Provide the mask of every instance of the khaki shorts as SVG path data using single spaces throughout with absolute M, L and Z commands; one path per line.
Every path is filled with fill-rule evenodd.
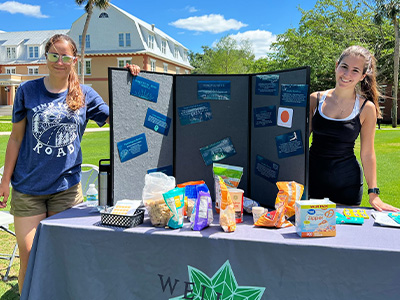
M 82 192 L 81 183 L 79 183 L 64 191 L 53 194 L 47 195 L 32 195 L 24 194 L 12 189 L 11 204 L 10 213 L 15 216 L 20 217 L 25 217 L 38 215 L 49 212 L 53 212 L 57 213 L 63 211 L 76 205 L 83 202 L 83 196 Z

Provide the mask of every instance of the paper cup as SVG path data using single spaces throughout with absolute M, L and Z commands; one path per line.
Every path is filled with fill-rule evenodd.
M 254 206 L 253 208 L 252 206 L 253 222 L 256 223 L 257 221 L 263 214 L 268 212 L 268 209 L 266 209 L 262 207 L 258 206 Z

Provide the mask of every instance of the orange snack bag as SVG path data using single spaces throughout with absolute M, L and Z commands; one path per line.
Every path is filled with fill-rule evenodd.
M 285 204 L 285 201 L 282 201 L 276 205 L 276 210 L 269 212 L 266 213 L 259 218 L 254 224 L 255 226 L 270 227 L 282 228 L 286 227 L 293 226 L 293 224 L 286 220 L 285 215 L 287 208 Z
M 295 213 L 295 202 L 301 199 L 303 192 L 304 186 L 294 181 L 288 182 L 277 182 L 276 184 L 279 190 L 277 195 L 275 204 L 275 208 L 278 209 L 278 204 L 285 203 L 286 208 L 285 215 L 288 218 L 292 217 Z
M 221 226 L 225 233 L 226 232 L 232 232 L 236 230 L 235 210 L 234 205 L 231 198 L 225 183 L 223 179 L 219 176 L 218 176 L 221 192 L 221 198 L 220 217 L 219 221 Z

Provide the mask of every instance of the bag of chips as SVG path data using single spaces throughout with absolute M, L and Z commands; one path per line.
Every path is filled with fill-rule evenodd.
M 172 213 L 172 217 L 169 220 L 167 225 L 171 228 L 175 229 L 183 227 L 183 222 L 184 218 L 183 214 L 184 202 L 184 188 L 175 188 L 171 190 L 163 194 L 163 195 L 165 202 Z
M 289 181 L 291 182 L 277 182 L 276 184 L 279 190 L 279 191 L 276 198 L 275 207 L 277 210 L 277 205 L 282 202 L 285 202 L 286 208 L 285 215 L 288 219 L 289 218 L 296 214 L 295 213 L 295 202 L 301 199 L 303 193 L 304 187 L 304 186 L 294 181 Z
M 200 190 L 197 197 L 193 211 L 190 218 L 192 230 L 199 231 L 210 225 L 213 221 L 212 202 L 209 192 L 207 192 Z
M 199 181 L 191 181 L 183 183 L 177 185 L 177 187 L 181 188 L 185 188 L 184 201 L 185 201 L 184 210 L 183 212 L 185 216 L 187 216 L 190 221 L 191 214 L 193 210 L 195 203 L 197 199 L 197 192 L 196 188 L 198 185 L 205 184 L 205 181 L 201 180 Z M 208 186 L 207 189 L 208 191 Z
M 226 232 L 233 232 L 236 230 L 236 226 L 235 211 L 234 205 L 229 193 L 228 189 L 223 179 L 219 176 L 218 176 L 220 188 L 221 195 L 220 212 L 220 217 L 219 221 L 221 226 L 225 233 Z

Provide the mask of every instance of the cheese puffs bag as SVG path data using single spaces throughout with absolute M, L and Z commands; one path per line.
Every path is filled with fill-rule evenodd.
M 221 226 L 225 233 L 226 232 L 232 232 L 236 230 L 235 209 L 227 187 L 223 179 L 219 176 L 218 176 L 220 187 L 221 192 L 220 215 L 220 219 L 219 221 Z

